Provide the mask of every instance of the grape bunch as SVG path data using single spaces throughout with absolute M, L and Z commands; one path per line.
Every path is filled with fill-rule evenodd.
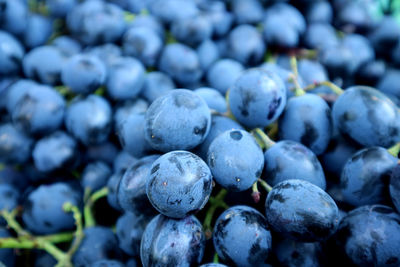
M 355 266 L 400 266 L 400 2 L 388 0 L 112 0 L 0 0 L 0 266 L 115 267 L 198 266 L 202 267 Z

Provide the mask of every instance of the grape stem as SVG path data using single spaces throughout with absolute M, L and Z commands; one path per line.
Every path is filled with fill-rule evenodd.
M 254 136 L 260 139 L 262 143 L 264 148 L 268 149 L 274 145 L 275 143 L 274 141 L 269 138 L 269 136 L 265 134 L 263 130 L 259 128 L 257 128 L 252 131 Z
M 103 187 L 103 188 L 93 193 L 85 202 L 84 209 L 84 213 L 85 227 L 91 227 L 96 225 L 96 223 L 95 219 L 93 215 L 92 209 L 96 201 L 101 198 L 107 196 L 108 192 L 108 188 L 107 187 Z M 87 188 L 85 191 L 87 192 Z
M 17 233 L 18 237 L 12 237 L 0 238 L 0 248 L 6 248 L 29 249 L 40 249 L 44 250 L 53 256 L 59 263 L 61 262 L 64 264 L 58 266 L 72 267 L 72 264 L 67 254 L 66 254 L 56 246 L 53 244 L 59 243 L 70 242 L 73 237 L 73 232 L 66 232 L 43 236 L 34 236 L 30 233 L 22 228 L 15 218 L 18 212 L 18 209 L 14 209 L 14 210 L 10 212 L 6 210 L 1 211 L 0 214 L 6 221 L 8 226 L 14 230 Z
M 211 222 L 213 218 L 215 212 L 217 208 L 219 208 L 228 209 L 229 207 L 224 201 L 224 199 L 227 193 L 227 189 L 221 189 L 221 191 L 214 197 L 210 197 L 209 201 L 207 201 L 211 204 L 208 209 L 206 213 L 206 216 L 203 225 L 206 235 L 206 237 L 211 237 L 212 228 L 211 226 Z
M 391 147 L 387 149 L 388 152 L 395 157 L 399 157 L 398 156 L 400 152 L 400 142 L 397 143 Z
M 313 90 L 318 87 L 321 86 L 326 86 L 330 88 L 335 94 L 340 95 L 344 92 L 344 90 L 333 83 L 329 81 L 323 81 L 319 82 L 316 82 L 312 84 L 311 84 L 304 88 L 304 91 L 308 91 Z
M 67 252 L 67 256 L 71 259 L 73 255 L 76 251 L 81 243 L 84 237 L 83 226 L 82 218 L 82 214 L 77 206 L 75 206 L 70 203 L 66 203 L 63 207 L 64 211 L 68 212 L 72 212 L 75 222 L 76 226 L 76 230 L 74 234 L 74 239 L 68 251 Z
M 260 200 L 261 193 L 259 192 L 257 184 L 257 180 L 252 186 L 252 196 L 255 203 L 258 203 Z
M 269 193 L 272 189 L 272 187 L 266 182 L 260 178 L 258 178 L 258 182 L 260 183 L 262 187 L 264 187 L 265 190 Z
M 219 263 L 219 258 L 217 253 L 215 252 L 213 260 L 213 263 Z
M 292 75 L 290 75 L 289 80 L 291 82 L 294 84 L 295 88 L 294 92 L 295 96 L 300 96 L 306 94 L 306 93 L 301 87 L 298 81 L 299 74 L 298 73 L 298 69 L 296 56 L 291 56 L 290 59 L 290 63 L 292 71 Z

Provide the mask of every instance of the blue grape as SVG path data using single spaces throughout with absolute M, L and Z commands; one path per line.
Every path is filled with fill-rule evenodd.
M 48 9 L 49 14 L 55 17 L 65 17 L 74 7 L 77 3 L 77 0 L 45 0 L 46 6 Z
M 399 262 L 400 249 L 398 245 L 400 242 L 400 216 L 390 207 L 382 205 L 369 205 L 360 207 L 349 212 L 341 221 L 338 229 L 334 237 L 335 245 L 343 254 L 335 254 L 342 259 L 348 258 L 354 264 L 358 266 L 398 266 Z
M 286 89 L 281 79 L 273 73 L 265 71 L 260 68 L 248 70 L 241 75 L 230 89 L 229 98 L 229 105 L 233 114 L 238 121 L 243 125 L 250 128 L 260 127 L 264 127 L 270 124 L 278 118 L 283 111 L 286 104 Z
M 183 0 L 155 0 L 150 4 L 149 9 L 151 14 L 158 18 L 165 23 L 170 23 L 175 20 L 187 18 L 192 17 L 198 14 L 199 10 L 195 2 Z
M 308 23 L 331 23 L 333 16 L 333 9 L 329 1 L 320 1 L 313 3 L 307 10 L 306 15 L 306 19 Z
M 119 261 L 113 260 L 101 260 L 94 262 L 89 266 L 92 267 L 125 267 L 125 265 Z
M 273 188 L 269 193 L 266 200 L 266 217 L 270 225 L 274 231 L 286 236 L 300 241 L 307 242 L 321 241 L 326 239 L 336 231 L 339 221 L 339 215 L 338 208 L 332 198 L 320 188 L 315 185 L 303 180 L 290 179 L 277 184 Z
M 107 197 L 107 201 L 110 206 L 116 210 L 122 211 L 122 209 L 119 203 L 118 198 L 118 188 L 121 180 L 123 176 L 123 171 L 118 171 L 113 174 L 112 174 L 108 180 L 107 184 L 108 192 Z
M 143 27 L 135 26 L 137 27 L 132 27 L 124 33 L 123 42 L 123 50 L 125 55 L 134 57 L 140 60 L 145 66 L 150 67 L 155 66 L 163 46 L 163 41 L 159 34 L 156 31 L 149 27 Z
M 159 158 L 159 155 L 151 155 L 140 159 L 130 166 L 125 172 L 118 185 L 116 195 L 117 193 L 117 202 L 119 206 L 123 209 L 128 212 L 139 213 L 135 215 L 145 214 L 150 215 L 155 213 L 148 199 L 146 192 L 146 185 L 148 178 L 150 174 L 151 167 L 154 161 Z
M 0 137 L 1 135 L 0 144 L 0 161 L 8 163 L 22 163 L 26 162 L 29 158 L 31 153 L 31 149 L 33 142 L 31 138 L 24 133 L 15 128 L 12 123 L 0 124 Z
M 361 150 L 354 154 L 344 165 L 340 180 L 341 188 L 344 199 L 345 202 L 355 206 L 380 203 L 385 200 L 386 191 L 388 179 L 392 170 L 396 165 L 398 159 L 390 154 L 387 150 L 381 147 L 369 147 Z
M 210 145 L 207 156 L 208 164 L 217 183 L 226 188 L 232 191 L 243 191 L 249 189 L 257 180 L 261 175 L 264 165 L 264 157 L 261 149 L 253 137 L 247 132 L 243 130 L 229 130 L 217 136 Z
M 152 215 L 151 217 L 143 215 L 137 215 L 127 212 L 118 218 L 116 225 L 116 234 L 118 238 L 119 242 L 119 246 L 124 252 L 130 256 L 134 257 L 140 255 L 140 244 L 144 230 L 145 230 L 146 226 L 152 218 Z
M 350 73 L 354 73 L 364 64 L 375 59 L 375 52 L 369 40 L 365 37 L 361 35 L 357 34 L 348 34 L 343 38 L 342 43 L 343 46 L 349 49 L 352 54 L 352 60 L 350 64 Z
M 148 110 L 149 103 L 144 100 L 140 98 L 138 98 L 132 101 L 125 101 L 120 105 L 117 106 L 114 114 L 115 128 L 119 128 L 122 123 L 132 114 L 139 114 L 144 113 Z
M 145 99 L 150 103 L 152 103 L 155 99 L 168 93 L 168 91 L 176 88 L 175 84 L 171 78 L 169 76 L 162 72 L 154 71 L 156 72 L 151 72 L 147 74 L 144 83 L 143 88 L 141 94 L 141 96 Z
M 327 103 L 322 98 L 317 95 L 311 94 L 306 94 L 304 95 L 290 98 L 282 115 L 279 119 L 279 134 L 281 139 L 295 141 L 301 143 L 311 149 L 316 155 L 320 155 L 326 150 L 332 135 L 332 122 L 331 111 Z
M 125 172 L 127 168 L 137 161 L 137 159 L 129 154 L 129 153 L 123 150 L 121 150 L 117 155 L 113 163 L 113 168 L 114 172 Z
M 118 152 L 118 147 L 117 149 L 116 145 L 109 141 L 94 145 L 90 145 L 85 148 L 85 153 L 84 162 L 87 163 L 95 161 L 102 161 L 109 165 L 112 165 L 117 156 Z
M 84 237 L 78 248 L 74 254 L 72 259 L 72 263 L 77 267 L 84 267 L 89 266 L 97 261 L 102 260 L 106 260 L 111 259 L 118 260 L 122 258 L 122 254 L 118 246 L 118 241 L 116 236 L 110 228 L 99 226 L 84 228 Z
M 129 28 L 138 27 L 145 27 L 153 29 L 161 38 L 163 41 L 165 38 L 165 30 L 160 20 L 154 16 L 150 14 L 138 14 L 135 18 L 134 20 L 129 23 Z
M 172 22 L 171 28 L 171 32 L 174 37 L 179 41 L 186 44 L 191 46 L 195 46 L 207 39 L 211 38 L 213 29 L 210 21 L 206 15 L 201 14 L 196 16 L 183 18 L 184 19 L 177 19 Z
M 7 32 L 0 30 L 0 74 L 4 75 L 15 74 L 21 69 L 21 63 L 25 52 L 24 48 L 18 40 L 14 36 Z
M 22 39 L 26 47 L 31 49 L 40 46 L 45 45 L 53 33 L 53 21 L 51 18 L 37 14 L 33 13 L 28 15 L 27 26 L 24 32 Z
M 227 91 L 234 83 L 244 70 L 244 68 L 242 64 L 234 60 L 230 59 L 220 59 L 213 64 L 208 71 L 207 76 L 207 80 L 211 87 L 216 89 L 225 95 Z
M 65 123 L 68 130 L 73 136 L 83 143 L 87 145 L 99 144 L 107 139 L 111 129 L 111 108 L 108 102 L 102 97 L 95 95 L 90 95 L 84 99 L 78 99 L 69 105 L 66 114 Z
M 287 98 L 294 96 L 294 86 L 290 78 L 292 74 L 290 71 L 274 63 L 272 63 L 266 62 L 259 66 L 261 68 L 267 71 L 274 73 L 279 76 L 284 83 L 286 90 L 286 94 Z M 301 76 L 298 76 L 298 81 L 301 87 L 302 86 L 307 84 L 302 80 Z
M 15 187 L 10 184 L 9 184 L 3 183 L 5 184 L 0 184 L 0 210 L 4 210 L 11 211 L 15 209 L 18 205 L 20 201 L 20 192 Z M 3 218 L 0 219 L 0 224 L 4 224 L 2 223 L 5 222 Z
M 68 168 L 73 168 L 79 157 L 78 154 L 78 147 L 76 140 L 71 137 L 63 131 L 57 131 L 52 134 L 41 139 L 37 141 L 33 150 L 32 154 L 35 166 L 39 171 L 46 172 L 51 172 L 57 170 Z
M 341 132 L 350 137 L 355 141 L 364 146 L 376 146 L 389 147 L 400 140 L 400 124 L 398 108 L 394 105 L 392 101 L 380 92 L 372 88 L 363 86 L 355 86 L 347 89 L 338 98 L 335 102 L 332 109 L 332 114 L 334 122 Z
M 265 44 L 263 41 L 262 36 L 254 26 L 244 24 L 238 26 L 232 30 L 227 38 L 228 52 L 229 56 L 234 59 L 245 65 L 254 65 L 259 63 L 263 58 L 266 48 Z
M 236 0 L 232 2 L 232 11 L 235 17 L 235 21 L 239 24 L 255 24 L 260 23 L 264 15 L 264 12 L 263 7 L 261 2 L 256 0 Z
M 201 158 L 187 151 L 173 151 L 163 155 L 153 162 L 149 176 L 146 182 L 146 192 L 149 199 L 154 208 L 164 215 L 174 218 L 181 218 L 194 213 L 203 208 L 207 202 L 211 194 L 212 188 L 212 178 L 210 169 Z
M 122 9 L 115 5 L 110 3 L 99 1 L 85 1 L 75 6 L 67 15 L 66 23 L 68 28 L 72 35 L 85 45 L 93 45 L 117 41 L 122 35 L 125 29 L 125 23 Z
M 209 39 L 207 39 L 202 42 L 202 43 L 198 45 L 197 49 L 197 53 L 199 58 L 200 64 L 203 70 L 203 71 L 207 71 L 214 62 L 218 60 L 220 56 L 218 48 L 215 42 Z
M 2 23 L 0 27 L 8 32 L 13 33 L 11 34 L 17 35 L 22 34 L 27 26 L 28 14 L 28 10 L 27 6 L 23 1 L 7 0 L 1 0 L 0 5 L 2 6 L 1 13 L 1 17 Z
M 29 194 L 24 204 L 25 209 L 24 210 L 22 216 L 23 221 L 27 228 L 31 231 L 38 234 L 51 234 L 66 230 L 70 230 L 74 228 L 75 222 L 72 214 L 64 211 L 63 206 L 66 202 L 76 206 L 81 206 L 81 193 L 66 183 L 59 182 L 48 185 L 41 185 Z
M 88 164 L 85 168 L 82 173 L 81 182 L 83 188 L 88 188 L 93 192 L 98 190 L 105 186 L 106 186 L 108 180 L 111 175 L 111 169 L 103 162 L 99 161 Z
M 227 107 L 225 99 L 221 94 L 220 92 L 212 88 L 206 87 L 202 87 L 195 90 L 194 91 L 195 93 L 204 99 L 208 106 L 211 110 L 214 110 L 220 113 L 224 113 L 227 111 Z
M 400 168 L 398 163 L 393 169 L 391 175 L 389 187 L 390 193 L 391 198 L 394 205 L 398 212 L 400 212 Z
M 213 115 L 211 119 L 211 128 L 206 138 L 200 145 L 195 148 L 195 153 L 199 156 L 204 160 L 207 161 L 207 155 L 209 148 L 210 145 L 215 138 L 220 134 L 228 130 L 236 129 L 239 130 L 244 130 L 244 129 L 240 124 L 233 120 L 227 117 L 218 115 Z
M 218 218 L 215 224 L 213 235 L 213 242 L 216 251 L 223 261 L 235 266 L 260 266 L 267 261 L 272 244 L 272 240 L 267 221 L 263 215 L 253 208 L 246 206 L 234 206 L 224 211 Z
M 294 267 L 316 267 L 321 266 L 320 257 L 321 259 L 322 249 L 320 243 L 316 242 L 310 243 L 306 243 L 292 240 L 288 239 L 283 239 L 274 245 L 274 253 L 277 257 L 278 261 L 281 266 Z
M 107 75 L 106 68 L 102 61 L 96 57 L 92 55 L 82 54 L 78 54 L 68 59 L 62 69 L 61 73 L 61 77 L 63 84 L 67 86 L 72 92 L 77 93 L 87 94 L 92 93 L 105 82 L 106 76 Z
M 286 140 L 278 142 L 264 152 L 265 164 L 264 176 L 269 184 L 273 186 L 285 180 L 292 179 L 296 179 L 305 180 L 316 185 L 325 191 L 326 185 L 325 176 L 322 167 L 315 154 L 306 147 L 299 143 L 293 141 Z
M 336 35 L 335 28 L 331 25 L 327 23 L 313 23 L 308 26 L 306 31 L 304 35 L 304 42 L 307 47 L 313 49 L 323 49 L 327 47 L 339 45 L 339 40 L 337 36 Z M 321 36 L 325 36 L 322 39 Z
M 15 99 L 16 101 L 15 105 L 10 112 L 14 123 L 28 133 L 38 135 L 48 134 L 58 129 L 62 125 L 64 117 L 66 103 L 63 97 L 51 87 L 44 85 L 32 85 L 27 88 L 19 97 Z
M 56 47 L 52 46 L 40 46 L 31 50 L 27 53 L 23 59 L 22 64 L 24 73 L 27 78 L 33 79 L 41 83 L 49 85 L 58 85 L 61 81 L 61 69 L 67 58 L 62 52 L 61 50 Z
M 117 132 L 122 148 L 133 156 L 139 158 L 144 156 L 149 153 L 153 150 L 149 143 L 145 137 L 145 122 L 146 122 L 144 113 L 140 113 L 138 114 L 132 113 L 123 121 L 118 125 Z
M 81 52 L 82 48 L 81 44 L 79 42 L 72 38 L 66 35 L 62 35 L 52 40 L 51 44 L 56 47 L 64 54 L 68 56 L 72 56 Z
M 199 264 L 203 257 L 205 246 L 205 237 L 200 222 L 192 215 L 179 220 L 169 218 L 160 214 L 153 218 L 147 226 L 142 236 L 140 251 L 140 257 L 144 267 L 155 266 L 190 266 Z
M 145 138 L 153 148 L 165 152 L 179 149 L 184 150 L 191 149 L 200 144 L 207 136 L 210 129 L 211 119 L 210 111 L 204 100 L 199 96 L 188 90 L 180 89 L 171 91 L 167 94 L 158 98 L 151 104 L 146 113 L 145 132 Z
M 175 43 L 166 45 L 160 57 L 159 62 L 159 70 L 166 73 L 170 76 L 178 83 L 184 86 L 188 86 L 196 83 L 200 80 L 202 75 L 202 71 L 199 59 L 197 54 L 194 50 L 187 46 L 179 43 Z
M 111 43 L 107 43 L 107 44 L 100 45 L 92 47 L 87 50 L 87 53 L 98 57 L 99 59 L 103 61 L 107 68 L 107 72 L 110 71 L 110 65 L 112 65 L 115 61 L 119 61 L 122 56 L 122 51 L 121 47 Z
M 133 99 L 138 96 L 143 88 L 143 86 L 145 79 L 145 69 L 142 63 L 138 60 L 134 58 L 126 57 L 122 58 L 122 57 L 117 60 L 115 60 L 110 64 L 109 69 L 108 77 L 106 82 L 107 92 L 110 96 L 112 98 L 116 100 L 124 100 Z

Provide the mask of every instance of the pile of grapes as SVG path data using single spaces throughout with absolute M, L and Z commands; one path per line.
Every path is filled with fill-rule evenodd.
M 400 94 L 400 1 L 381 0 L 35 0 L 0 0 L 0 266 L 72 267 L 195 266 L 211 267 L 224 266 L 254 267 L 263 266 L 400 266 Z

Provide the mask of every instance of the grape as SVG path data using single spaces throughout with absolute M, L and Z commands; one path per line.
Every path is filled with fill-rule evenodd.
M 21 66 L 21 62 L 25 52 L 23 47 L 19 41 L 12 35 L 4 31 L 0 31 L 0 74 L 12 74 L 18 72 Z M 7 47 L 11 47 L 7 49 Z
M 380 203 L 385 200 L 387 192 L 387 184 L 392 170 L 395 166 L 398 160 L 398 159 L 394 157 L 386 150 L 380 147 L 371 147 L 360 150 L 356 153 L 348 160 L 343 168 L 340 180 L 342 192 L 345 202 L 355 206 L 360 206 L 370 204 L 375 204 Z
M 138 58 L 145 66 L 155 66 L 157 61 L 163 45 L 162 40 L 159 34 L 153 29 L 149 27 L 143 27 L 135 26 L 137 27 L 132 27 L 124 34 L 123 41 L 123 46 L 124 54 L 130 56 Z
M 312 94 L 306 94 L 301 96 L 290 98 L 282 115 L 279 119 L 279 134 L 282 139 L 295 141 L 303 144 L 313 151 L 317 155 L 321 155 L 326 149 L 332 136 L 332 123 L 331 110 L 325 101 L 319 96 Z
M 207 156 L 209 166 L 216 182 L 222 186 L 232 191 L 244 191 L 251 187 L 261 175 L 264 165 L 262 150 L 256 142 L 253 136 L 243 130 L 229 130 L 217 136 L 210 144 Z
M 117 202 L 120 207 L 126 211 L 128 211 L 140 214 L 154 214 L 154 210 L 148 200 L 146 192 L 146 185 L 148 178 L 150 174 L 151 167 L 154 161 L 159 158 L 159 155 L 151 155 L 140 159 L 134 163 L 126 170 L 117 186 L 116 190 Z
M 72 103 L 71 103 L 66 112 L 65 123 L 68 130 L 73 136 L 86 145 L 90 145 L 99 144 L 105 141 L 107 138 L 111 129 L 111 108 L 106 99 L 96 95 L 90 95 L 86 98 L 81 100 L 78 99 Z
M 174 90 L 163 96 L 156 99 L 150 106 L 145 115 L 145 138 L 153 148 L 166 152 L 179 149 L 186 150 L 191 149 L 200 144 L 207 136 L 210 129 L 211 119 L 210 111 L 206 103 L 201 97 L 186 89 Z
M 44 172 L 51 172 L 57 170 L 64 169 L 70 167 L 74 167 L 77 160 L 78 154 L 77 144 L 76 140 L 64 132 L 62 131 L 56 131 L 50 135 L 43 138 L 39 140 L 34 146 L 32 154 L 35 166 L 39 171 Z
M 205 237 L 200 222 L 192 215 L 179 220 L 169 218 L 160 214 L 153 218 L 147 226 L 142 236 L 140 251 L 140 257 L 144 267 L 153 266 L 187 266 L 196 265 L 200 263 L 203 257 L 205 242 Z
M 342 251 L 343 255 L 336 255 L 341 257 L 345 256 L 358 266 L 376 265 L 377 266 L 398 266 L 399 260 L 400 250 L 398 246 L 400 239 L 400 224 L 399 226 L 400 216 L 392 208 L 382 205 L 370 205 L 360 207 L 349 212 L 342 220 L 334 237 L 337 247 Z
M 325 176 L 321 165 L 314 153 L 306 147 L 296 142 L 287 140 L 278 142 L 275 144 L 264 153 L 265 165 L 264 176 L 269 184 L 273 186 L 285 180 L 292 179 L 298 179 L 305 180 L 314 184 L 324 190 L 326 189 L 326 185 Z
M 398 212 L 399 211 L 400 213 L 400 175 L 399 170 L 400 172 L 399 164 L 398 164 L 393 168 L 390 180 L 390 184 L 389 186 L 391 198 L 394 205 Z
M 22 217 L 24 223 L 28 229 L 35 233 L 42 234 L 50 234 L 65 230 L 71 230 L 74 226 L 74 220 L 71 213 L 65 213 L 63 209 L 63 205 L 68 202 L 79 207 L 81 204 L 81 197 L 80 192 L 65 183 L 59 182 L 48 185 L 41 185 L 30 193 L 24 203 L 25 208 Z
M 207 202 L 212 190 L 212 180 L 211 171 L 202 159 L 192 153 L 185 151 L 173 151 L 163 155 L 152 163 L 149 177 L 146 182 L 146 193 L 152 205 L 161 213 L 169 217 L 176 218 L 181 218 L 194 213 L 203 208 Z
M 100 86 L 104 83 L 107 75 L 106 68 L 102 61 L 96 57 L 91 55 L 77 54 L 68 59 L 61 69 L 61 77 L 62 81 L 72 92 L 79 93 L 87 94 L 92 93 Z
M 360 144 L 366 146 L 377 146 L 388 147 L 394 144 L 400 137 L 399 112 L 396 106 L 384 95 L 380 92 L 369 87 L 359 86 L 355 86 L 345 90 L 334 103 L 332 110 L 332 114 L 335 125 L 344 133 Z
M 78 267 L 82 267 L 89 266 L 97 261 L 102 260 L 114 259 L 116 260 L 121 259 L 122 254 L 118 246 L 117 238 L 113 232 L 109 228 L 98 226 L 94 227 L 89 227 L 84 230 L 84 238 L 79 246 L 77 250 L 74 254 L 72 259 L 74 266 Z
M 264 127 L 270 124 L 278 118 L 283 111 L 286 104 L 286 89 L 281 79 L 274 73 L 265 71 L 259 68 L 248 70 L 241 75 L 236 81 L 229 93 L 229 105 L 233 114 L 238 121 L 245 126 L 251 128 L 260 127 Z
M 228 209 L 217 218 L 213 235 L 213 243 L 218 254 L 222 259 L 230 264 L 237 266 L 258 266 L 266 261 L 271 248 L 271 234 L 265 217 L 255 209 L 245 206 L 235 206 Z
M 321 241 L 328 238 L 335 232 L 339 222 L 339 217 L 338 208 L 332 198 L 320 188 L 306 181 L 300 180 L 290 179 L 277 184 L 268 195 L 266 201 L 266 218 L 273 230 L 293 239 L 305 242 L 310 242 Z

